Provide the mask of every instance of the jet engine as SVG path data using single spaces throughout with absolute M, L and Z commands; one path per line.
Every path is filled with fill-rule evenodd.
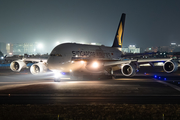
M 165 62 L 163 66 L 164 71 L 168 73 L 170 73 L 174 72 L 178 70 L 178 62 L 177 62 L 173 60 L 169 60 Z
M 20 72 L 22 68 L 26 68 L 27 66 L 25 62 L 20 60 L 15 61 L 11 62 L 10 67 L 11 70 L 16 72 Z
M 33 64 L 30 68 L 30 72 L 34 75 L 46 72 L 47 70 L 47 66 L 42 62 L 38 62 L 40 63 Z
M 137 66 L 135 64 L 129 63 L 131 64 L 123 64 L 121 70 L 121 71 L 124 76 L 134 76 L 136 74 L 136 70 Z

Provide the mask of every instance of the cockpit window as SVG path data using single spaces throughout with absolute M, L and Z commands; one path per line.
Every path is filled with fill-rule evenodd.
M 62 57 L 62 55 L 60 54 L 50 54 L 50 56 L 55 56 Z

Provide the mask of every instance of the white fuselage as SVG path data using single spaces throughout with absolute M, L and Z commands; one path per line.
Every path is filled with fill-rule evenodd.
M 119 60 L 121 57 L 122 52 L 117 48 L 115 48 L 103 46 L 88 45 L 72 43 L 64 43 L 66 44 L 61 44 L 55 47 L 52 51 L 49 57 L 47 62 L 48 64 L 48 68 L 53 71 L 71 72 L 74 71 L 84 72 L 88 72 L 91 71 L 87 69 L 88 64 L 92 61 L 99 61 L 104 60 L 102 61 L 108 60 L 106 61 L 113 60 Z M 104 70 L 99 70 L 95 72 L 100 72 Z M 103 64 L 102 62 L 101 64 Z

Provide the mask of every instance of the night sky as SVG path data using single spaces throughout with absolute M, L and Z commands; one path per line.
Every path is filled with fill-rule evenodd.
M 139 47 L 147 47 L 164 45 L 168 46 L 171 42 L 175 42 L 180 44 L 180 0 L 0 0 L 0 42 L 13 43 L 29 43 L 36 42 L 43 43 L 47 51 L 50 52 L 55 45 L 56 41 L 63 42 L 69 41 L 76 42 L 84 42 L 89 43 L 96 42 L 108 46 L 112 46 L 113 42 L 119 21 L 122 13 L 126 13 L 126 19 L 124 35 L 124 41 L 123 46 L 127 46 L 131 44 L 134 44 Z

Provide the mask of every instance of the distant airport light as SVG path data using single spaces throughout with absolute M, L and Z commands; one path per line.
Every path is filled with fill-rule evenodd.
M 37 47 L 39 48 L 37 49 L 42 49 L 43 48 L 43 44 L 39 43 Z
M 4 57 L 1 57 L 1 59 L 4 59 Z
M 99 66 L 100 65 L 96 62 L 93 62 L 92 65 L 93 68 L 98 68 Z
M 71 61 L 71 63 L 74 63 L 74 61 Z
M 84 62 L 82 59 L 81 63 L 83 64 Z
M 166 78 L 163 79 L 166 80 Z
M 91 45 L 96 45 L 96 43 L 91 43 Z
M 158 78 L 161 79 L 161 77 Z
M 85 42 L 78 42 L 81 44 L 85 44 Z
M 70 71 L 71 72 L 72 72 L 71 68 Z
M 176 43 L 171 43 L 171 45 L 176 45 Z
M 135 47 L 135 45 L 129 45 L 129 47 Z

